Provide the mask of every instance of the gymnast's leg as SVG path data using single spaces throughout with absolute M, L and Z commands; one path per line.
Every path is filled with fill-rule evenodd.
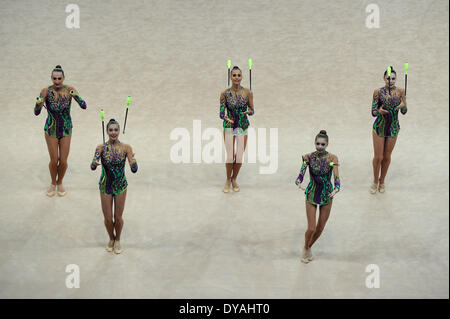
M 63 197 L 66 193 L 64 188 L 62 184 L 63 179 L 68 166 L 68 162 L 67 161 L 70 149 L 71 137 L 71 135 L 63 137 L 59 140 L 59 161 L 57 169 L 58 175 L 57 185 L 58 189 L 58 195 Z
M 396 143 L 397 137 L 397 136 L 392 138 L 391 137 L 387 138 L 386 139 L 384 146 L 383 158 L 381 164 L 381 175 L 379 181 L 379 190 L 382 194 L 385 190 L 385 179 L 391 160 L 391 156 Z
M 103 194 L 101 191 L 100 194 L 102 210 L 104 217 L 104 223 L 110 240 L 106 249 L 110 252 L 113 250 L 114 240 L 115 240 L 113 219 L 112 210 L 113 196 L 111 195 Z
M 230 134 L 227 134 L 224 130 L 224 140 L 226 151 L 226 164 L 225 162 L 226 170 L 226 174 L 227 180 L 225 185 L 223 189 L 223 192 L 228 193 L 230 188 L 232 171 L 233 166 L 234 150 L 234 136 Z
M 373 136 L 374 157 L 372 162 L 373 166 L 373 172 L 374 178 L 373 183 L 370 189 L 371 194 L 375 194 L 376 193 L 379 181 L 379 177 L 381 165 L 383 158 L 384 148 L 385 138 L 383 137 L 378 136 L 375 132 L 372 132 Z
M 330 201 L 330 203 L 326 205 L 323 205 L 319 207 L 319 219 L 316 226 L 315 230 L 310 239 L 308 247 L 311 248 L 314 243 L 320 236 L 323 231 L 327 221 L 330 215 L 330 213 L 332 205 L 332 201 Z
M 119 255 L 122 251 L 122 250 L 120 246 L 120 240 L 124 222 L 122 217 L 125 205 L 127 190 L 126 190 L 122 193 L 114 196 L 114 225 L 116 237 L 115 236 L 114 248 L 114 252 Z
M 56 180 L 57 176 L 58 154 L 58 140 L 56 137 L 52 137 L 44 133 L 45 138 L 48 149 L 49 155 L 50 157 L 49 168 L 51 179 L 51 185 L 47 191 L 47 195 L 50 196 L 54 196 L 55 194 L 56 186 L 57 182 Z
M 303 257 L 301 260 L 302 262 L 307 263 L 311 260 L 309 260 L 310 255 L 311 257 L 309 244 L 314 233 L 316 229 L 316 205 L 309 203 L 307 199 L 305 202 L 308 227 L 305 233 L 305 237 L 304 252 Z
M 233 164 L 233 173 L 231 177 L 232 186 L 234 191 L 239 191 L 240 188 L 236 182 L 237 177 L 243 162 L 243 154 L 244 154 L 247 141 L 247 135 L 238 135 L 237 137 L 236 135 L 237 141 L 236 145 L 237 143 L 236 157 L 235 161 Z

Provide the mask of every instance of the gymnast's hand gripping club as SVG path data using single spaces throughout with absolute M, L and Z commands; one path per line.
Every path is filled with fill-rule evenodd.
M 78 92 L 74 91 L 75 90 L 70 90 L 69 93 L 80 106 L 82 109 L 86 109 L 87 106 L 86 105 L 85 101 L 79 96 Z
M 129 106 L 131 102 L 131 96 L 128 96 L 126 102 L 126 113 L 124 125 L 123 134 L 125 134 L 125 130 L 127 119 L 128 112 Z
M 36 98 L 36 103 L 34 109 L 34 113 L 36 116 L 40 114 L 42 107 L 46 107 L 44 101 L 42 94 L 40 94 L 42 95 Z

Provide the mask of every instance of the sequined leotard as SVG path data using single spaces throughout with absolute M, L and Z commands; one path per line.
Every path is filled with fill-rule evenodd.
M 93 163 L 101 158 L 102 167 L 102 171 L 99 183 L 99 189 L 103 194 L 112 195 L 117 195 L 123 193 L 127 188 L 128 183 L 125 174 L 125 165 L 127 154 L 125 149 L 125 145 L 118 141 L 116 145 L 112 145 L 107 141 L 101 148 L 97 148 L 90 168 L 95 171 L 96 167 Z
M 374 94 L 372 104 L 371 112 L 372 116 L 377 117 L 373 125 L 373 129 L 376 134 L 381 137 L 393 137 L 397 136 L 400 130 L 398 115 L 399 110 L 395 110 L 397 106 L 401 104 L 401 97 L 391 91 L 391 96 L 385 87 L 383 87 L 378 90 L 378 94 Z M 387 114 L 380 114 L 379 109 L 381 106 L 390 113 Z M 407 110 L 406 106 L 400 109 L 402 114 L 406 114 Z
M 247 114 L 242 113 L 247 111 L 249 107 L 249 98 L 232 92 L 231 88 L 229 88 L 224 91 L 224 100 L 222 97 L 220 100 L 220 118 L 223 119 L 223 126 L 224 130 L 227 134 L 236 135 L 246 135 L 249 124 L 248 118 Z M 228 122 L 225 118 L 225 110 L 227 115 L 229 119 L 233 120 L 233 123 Z M 240 90 L 244 89 L 241 85 Z
M 74 88 L 63 85 L 58 94 L 51 85 L 47 89 L 47 93 L 45 99 L 45 103 L 48 114 L 44 129 L 44 130 L 48 136 L 60 138 L 71 135 L 73 126 L 70 113 L 72 97 L 69 92 Z M 82 109 L 86 109 L 87 107 L 86 102 L 77 94 L 73 97 Z M 39 115 L 42 107 L 36 104 L 34 110 L 35 115 Z M 41 91 L 40 98 L 44 100 L 44 96 Z
M 319 157 L 318 151 L 310 154 L 303 156 L 302 166 L 295 184 L 302 183 L 307 166 L 309 166 L 310 177 L 310 181 L 305 191 L 306 198 L 312 205 L 326 205 L 330 203 L 331 199 L 328 195 L 333 191 L 333 186 L 331 182 L 331 178 L 333 170 L 333 166 L 338 164 L 331 161 L 327 151 Z M 334 188 L 340 190 L 340 180 L 338 176 L 335 176 L 334 184 Z

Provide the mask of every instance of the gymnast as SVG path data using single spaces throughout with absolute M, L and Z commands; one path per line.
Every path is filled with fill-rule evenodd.
M 98 165 L 102 165 L 102 171 L 99 182 L 101 204 L 104 217 L 104 222 L 109 238 L 109 242 L 106 248 L 107 252 L 113 252 L 119 255 L 122 251 L 120 243 L 121 233 L 124 222 L 122 216 L 124 210 L 128 183 L 125 174 L 125 162 L 127 157 L 132 172 L 136 173 L 138 169 L 137 163 L 130 145 L 122 143 L 118 140 L 120 132 L 119 124 L 116 120 L 112 119 L 108 122 L 106 129 L 109 139 L 105 144 L 96 146 L 95 154 L 91 163 L 91 169 L 95 170 Z M 113 202 L 114 204 L 114 215 L 113 212 Z
M 340 181 L 338 169 L 338 157 L 326 151 L 328 144 L 328 136 L 325 130 L 321 130 L 316 136 L 315 140 L 316 148 L 315 152 L 307 154 L 302 157 L 302 165 L 298 176 L 295 182 L 300 189 L 305 190 L 306 200 L 306 211 L 308 226 L 305 236 L 304 252 L 301 261 L 304 263 L 308 263 L 314 259 L 311 252 L 311 247 L 321 234 L 329 217 L 332 205 L 332 200 L 334 196 L 340 189 Z M 306 169 L 309 165 L 310 181 L 306 188 L 301 185 L 303 181 Z M 318 204 L 320 215 L 316 225 L 316 210 Z M 334 189 L 331 181 L 332 172 L 334 175 Z
M 69 153 L 71 140 L 72 128 L 73 127 L 70 113 L 72 97 L 77 102 L 82 109 L 86 109 L 86 103 L 79 95 L 77 90 L 73 87 L 62 84 L 65 79 L 64 72 L 59 64 L 52 70 L 51 77 L 53 85 L 43 89 L 37 99 L 34 109 L 34 115 L 39 115 L 43 106 L 46 107 L 48 114 L 44 129 L 44 134 L 50 157 L 49 169 L 51 178 L 51 184 L 47 191 L 47 196 L 54 197 L 56 188 L 59 196 L 66 196 L 66 191 L 62 184 L 65 173 L 68 166 L 67 160 Z
M 373 137 L 374 157 L 372 162 L 374 178 L 370 191 L 371 194 L 375 194 L 377 190 L 381 193 L 385 193 L 385 179 L 391 161 L 391 157 L 400 129 L 398 114 L 400 109 L 402 114 L 407 114 L 407 104 L 406 102 L 405 89 L 395 87 L 396 79 L 396 72 L 391 66 L 391 74 L 389 77 L 386 70 L 384 73 L 385 86 L 374 90 L 371 112 L 372 116 L 376 118 L 374 122 L 372 135 Z
M 238 192 L 240 189 L 236 181 L 240 169 L 242 165 L 243 154 L 245 150 L 247 141 L 247 132 L 249 125 L 248 116 L 254 115 L 253 93 L 248 89 L 241 86 L 242 76 L 242 72 L 238 66 L 234 66 L 231 71 L 232 86 L 220 94 L 220 118 L 223 119 L 224 139 L 227 157 L 226 160 L 226 183 L 222 192 L 229 193 L 231 183 L 233 191 Z M 235 152 L 235 140 L 237 149 Z

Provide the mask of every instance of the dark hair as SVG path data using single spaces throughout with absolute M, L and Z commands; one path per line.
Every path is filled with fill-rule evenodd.
M 325 138 L 327 142 L 327 144 L 329 139 L 327 133 L 325 130 L 321 130 L 316 136 L 315 140 L 317 140 L 319 138 Z
M 52 70 L 52 74 L 54 72 L 61 72 L 63 75 L 64 77 L 64 72 L 61 66 L 62 65 L 58 65 Z
M 390 66 L 391 70 L 391 74 L 392 73 L 396 74 L 396 72 L 392 66 Z M 385 70 L 384 74 L 384 78 L 387 74 L 387 70 Z
M 109 127 L 109 126 L 113 124 L 117 124 L 120 128 L 120 124 L 114 119 L 110 119 L 108 123 L 107 124 L 107 131 Z
M 237 66 L 233 66 L 233 67 L 230 72 L 230 75 L 234 70 L 238 70 L 242 73 L 241 69 Z

